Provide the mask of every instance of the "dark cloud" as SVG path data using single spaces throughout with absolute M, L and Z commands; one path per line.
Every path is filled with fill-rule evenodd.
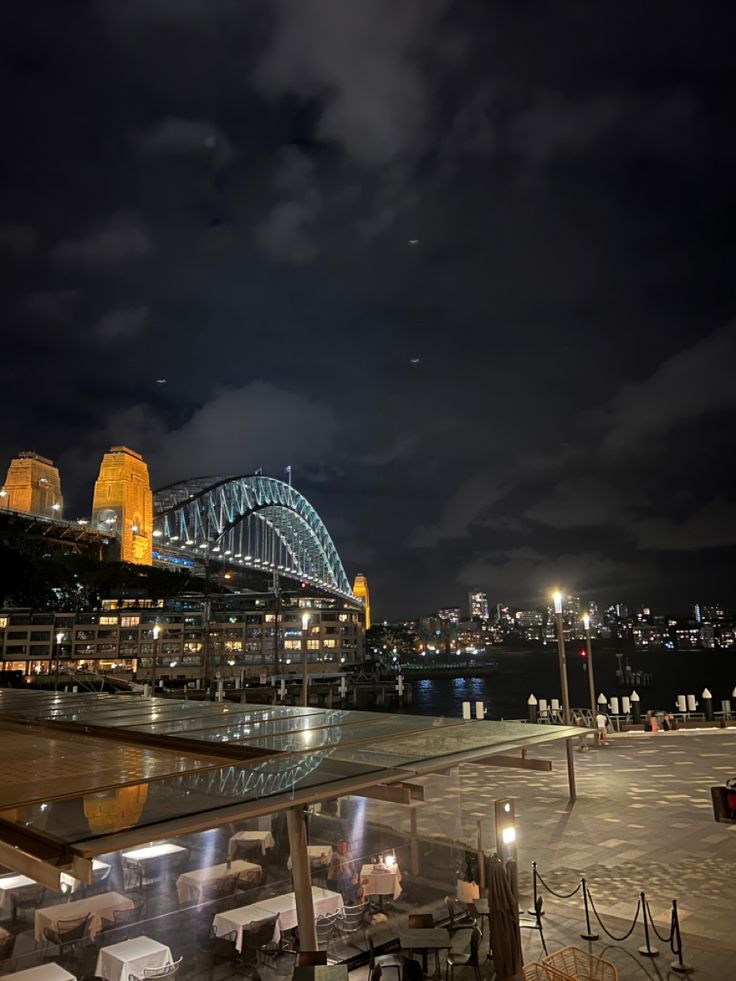
M 732 12 L 695 19 L 685 4 L 644 5 L 448 3 L 444 0 L 280 0 L 243 7 L 237 0 L 136 0 L 69 6 L 42 0 L 39 7 L 10 6 L 0 40 L 0 76 L 15 108 L 5 121 L 0 246 L 11 273 L 2 282 L 5 348 L 0 363 L 4 459 L 30 445 L 62 462 L 66 498 L 83 512 L 101 455 L 109 445 L 128 442 L 145 454 L 156 484 L 199 472 L 294 468 L 295 481 L 327 520 L 352 576 L 358 564 L 368 576 L 379 617 L 422 613 L 486 587 L 494 600 L 534 602 L 555 581 L 601 598 L 680 605 L 734 591 L 732 454 L 736 236 L 731 225 L 736 139 L 733 126 Z
M 52 259 L 60 265 L 92 269 L 114 266 L 128 259 L 141 257 L 152 251 L 151 239 L 145 227 L 132 216 L 124 215 L 115 215 L 107 225 L 80 237 L 59 242 L 52 251 Z

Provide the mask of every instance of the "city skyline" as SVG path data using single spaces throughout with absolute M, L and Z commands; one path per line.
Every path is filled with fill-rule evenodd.
M 564 4 L 551 10 L 408 0 L 399 17 L 389 2 L 277 4 L 246 11 L 221 0 L 62 9 L 48 2 L 7 13 L 1 72 L 15 104 L 6 129 L 7 160 L 1 195 L 0 256 L 4 264 L 1 469 L 24 448 L 53 459 L 61 470 L 66 514 L 86 514 L 101 454 L 114 445 L 128 445 L 147 460 L 154 488 L 191 476 L 293 471 L 293 483 L 321 515 L 351 576 L 366 574 L 376 620 L 465 600 L 472 589 L 530 607 L 553 588 L 676 609 L 713 597 L 732 607 L 736 513 L 730 479 L 736 341 L 732 268 L 736 237 L 727 221 L 736 138 L 728 122 L 733 79 L 727 15 L 695 24 L 682 6 L 626 12 Z

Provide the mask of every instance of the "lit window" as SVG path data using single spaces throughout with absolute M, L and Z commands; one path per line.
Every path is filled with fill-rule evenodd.
M 285 640 L 284 646 L 286 650 L 299 650 L 301 647 L 301 641 L 289 640 Z
M 140 616 L 132 616 L 121 616 L 121 625 L 126 627 L 135 626 L 139 625 L 140 621 Z
M 320 640 L 307 640 L 307 650 L 320 650 Z
M 337 642 L 333 639 L 325 639 L 324 643 L 324 647 L 328 649 L 333 649 L 337 647 Z
M 117 624 L 117 616 L 100 616 L 99 621 L 100 625 L 113 625 Z

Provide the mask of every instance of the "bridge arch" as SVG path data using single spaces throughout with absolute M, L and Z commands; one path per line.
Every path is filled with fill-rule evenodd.
M 352 598 L 353 594 L 338 552 L 321 518 L 306 498 L 292 486 L 275 478 L 256 474 L 223 477 L 207 476 L 181 481 L 159 489 L 154 494 L 154 551 L 164 549 L 169 553 L 200 561 L 205 556 L 257 570 L 274 571 L 304 579 L 329 590 Z

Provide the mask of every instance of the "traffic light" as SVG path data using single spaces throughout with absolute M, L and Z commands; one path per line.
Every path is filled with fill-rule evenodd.
M 579 655 L 582 659 L 587 657 L 587 651 L 584 647 L 579 650 Z

